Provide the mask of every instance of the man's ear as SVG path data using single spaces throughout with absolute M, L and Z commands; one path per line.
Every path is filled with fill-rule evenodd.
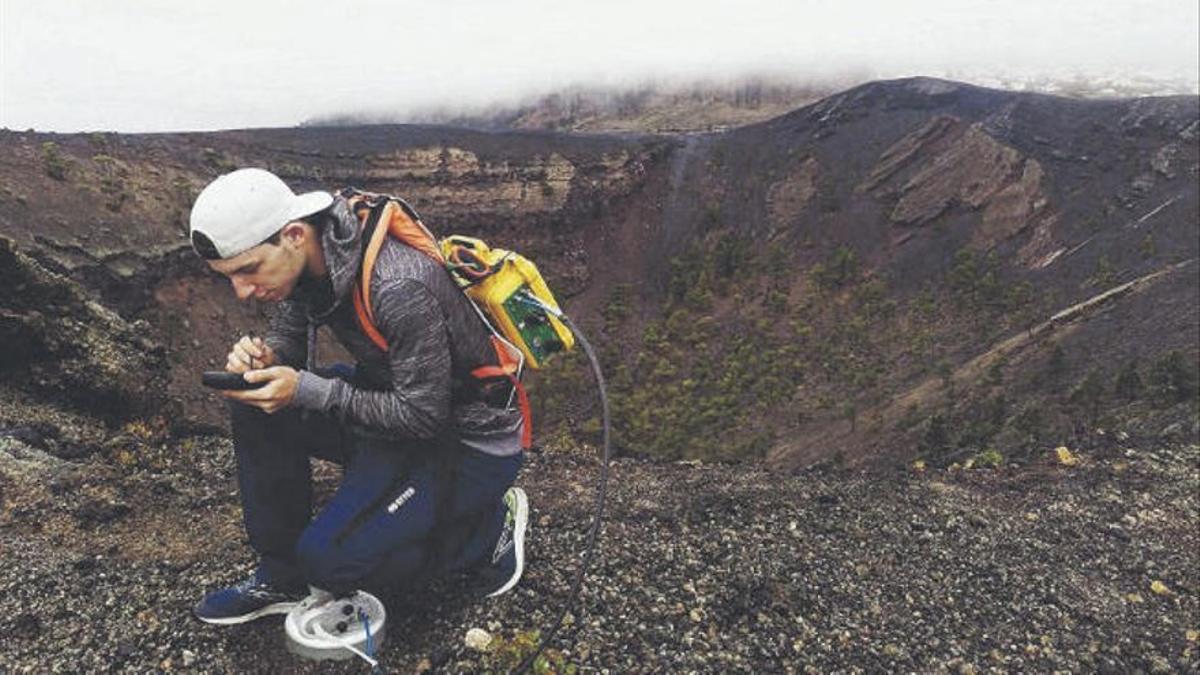
M 309 233 L 304 223 L 300 221 L 290 221 L 281 231 L 281 240 L 296 246 L 303 244 Z

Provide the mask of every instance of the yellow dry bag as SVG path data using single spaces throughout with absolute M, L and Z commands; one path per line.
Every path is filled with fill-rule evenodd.
M 452 235 L 440 241 L 441 251 L 455 280 L 487 316 L 497 330 L 524 354 L 527 364 L 536 369 L 553 353 L 571 350 L 575 345 L 573 333 L 553 314 L 559 311 L 557 302 L 534 264 L 520 254 L 490 247 L 480 239 L 458 235 Z

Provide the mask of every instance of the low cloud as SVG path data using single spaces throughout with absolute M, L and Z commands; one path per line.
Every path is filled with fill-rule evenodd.
M 350 112 L 401 114 L 440 106 L 469 108 L 511 103 L 567 86 L 619 87 L 651 81 L 674 82 L 767 75 L 797 83 L 925 74 L 975 80 L 1090 77 L 1148 78 L 1194 92 L 1200 75 L 1200 9 L 1196 3 L 1160 0 L 1141 2 L 863 2 L 834 6 L 820 2 L 675 3 L 622 0 L 596 3 L 526 0 L 429 3 L 362 0 L 340 3 L 116 0 L 104 3 L 38 3 L 0 2 L 0 127 L 64 131 L 93 130 L 154 131 L 295 125 L 305 120 Z

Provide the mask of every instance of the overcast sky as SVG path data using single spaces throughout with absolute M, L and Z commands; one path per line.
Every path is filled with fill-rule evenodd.
M 1179 79 L 1193 89 L 1200 76 L 1200 4 L 1195 0 L 917 0 L 911 1 L 711 0 L 423 0 L 0 0 L 0 127 L 61 131 L 100 130 L 135 131 L 190 130 L 293 125 L 314 117 L 338 113 L 400 111 L 437 104 L 468 105 L 515 98 L 575 84 L 615 84 L 650 77 L 723 77 L 745 72 L 774 73 L 802 79 L 849 73 L 882 77 L 984 73 L 1050 74 L 1124 74 Z

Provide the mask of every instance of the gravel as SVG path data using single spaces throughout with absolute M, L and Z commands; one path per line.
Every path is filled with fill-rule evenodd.
M 566 626 L 554 642 L 559 658 L 583 672 L 1076 671 L 1200 672 L 1200 447 L 1186 444 L 1080 452 L 1079 466 L 1058 466 L 1047 448 L 1045 462 L 990 470 L 855 472 L 821 470 L 785 475 L 745 466 L 617 460 L 612 464 L 610 503 L 599 555 Z M 287 654 L 278 616 L 237 627 L 210 627 L 191 618 L 190 608 L 204 591 L 241 579 L 253 565 L 242 535 L 228 442 L 217 437 L 145 438 L 132 446 L 133 462 L 108 449 L 65 460 L 32 447 L 30 433 L 4 435 L 0 429 L 0 542 L 4 563 L 0 570 L 0 672 L 367 672 L 363 663 L 313 664 Z M 590 522 L 597 474 L 595 460 L 576 451 L 533 453 L 519 482 L 530 494 L 532 511 L 527 575 L 513 592 L 494 600 L 474 600 L 452 579 L 385 596 L 391 623 L 382 663 L 389 672 L 476 672 L 497 669 L 497 651 L 526 631 L 545 627 L 564 603 Z M 465 643 L 472 628 L 495 637 L 485 652 Z M 323 466 L 318 481 L 324 495 L 336 485 L 336 471 Z M 64 428 L 55 432 L 66 441 L 87 435 Z

